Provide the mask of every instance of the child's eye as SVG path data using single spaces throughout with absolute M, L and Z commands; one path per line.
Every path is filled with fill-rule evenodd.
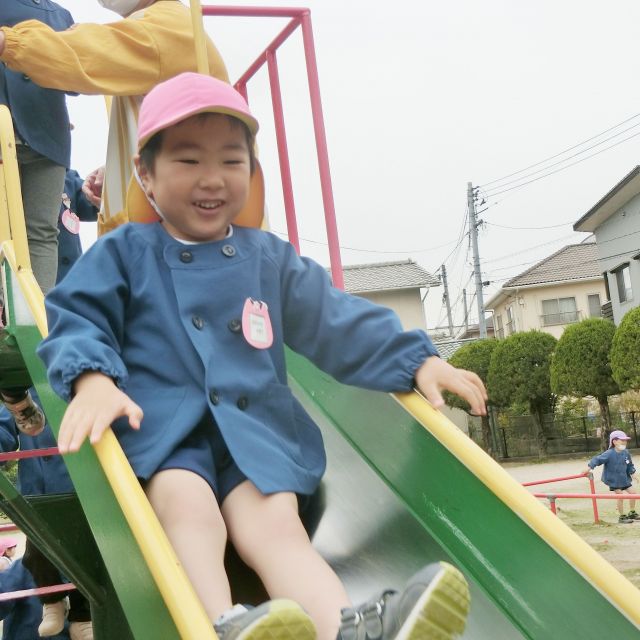
M 240 165 L 245 164 L 245 163 L 244 159 L 228 159 L 224 161 L 225 166 L 226 165 Z
M 180 163 L 189 164 L 193 165 L 198 164 L 198 160 L 197 160 L 193 158 L 178 158 L 176 161 Z

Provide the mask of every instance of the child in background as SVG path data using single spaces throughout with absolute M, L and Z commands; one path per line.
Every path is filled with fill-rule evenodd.
M 603 465 L 602 480 L 616 494 L 629 493 L 629 489 L 632 485 L 632 477 L 636 471 L 632 461 L 631 455 L 626 448 L 630 439 L 622 430 L 613 430 L 609 436 L 610 448 L 606 451 L 592 458 L 588 464 L 587 473 L 593 470 L 596 466 Z M 624 514 L 623 498 L 617 501 L 619 516 L 619 523 L 631 523 L 635 520 L 639 520 L 640 516 L 635 512 L 635 499 L 630 499 L 630 510 L 628 514 Z
M 13 122 L 30 258 L 34 275 L 44 294 L 55 285 L 58 262 L 57 218 L 60 194 L 63 186 L 65 169 L 70 163 L 70 126 L 64 93 L 36 84 L 30 76 L 20 71 L 8 69 L 4 64 L 0 64 L 0 104 L 10 107 Z M 53 1 L 24 2 L 20 0 L 3 0 L 0 4 L 0 27 L 11 28 L 24 21 L 55 33 L 65 30 L 73 24 L 72 15 Z M 43 430 L 44 415 L 24 387 L 0 389 L 0 398 L 14 415 L 20 429 L 26 433 L 35 434 Z M 50 58 L 37 49 L 32 54 L 39 64 L 47 64 Z
M 320 640 L 372 637 L 417 640 L 437 631 L 444 640 L 462 632 L 468 608 L 468 588 L 460 572 L 445 563 L 429 566 L 411 579 L 402 594 L 388 590 L 354 609 L 338 577 L 313 548 L 299 518 L 296 494 L 310 495 L 317 487 L 326 465 L 321 433 L 287 387 L 285 344 L 343 382 L 381 391 L 409 391 L 416 385 L 434 406 L 442 406 L 442 388 L 461 395 L 478 415 L 485 412 L 486 393 L 479 377 L 441 361 L 427 334 L 418 330 L 404 332 L 394 312 L 333 288 L 323 267 L 297 255 L 291 245 L 266 232 L 230 224 L 246 202 L 253 162 L 253 139 L 258 127 L 243 98 L 225 82 L 187 72 L 158 85 L 144 98 L 139 117 L 137 170 L 147 195 L 163 221 L 155 224 L 127 224 L 99 239 L 46 300 L 50 332 L 37 351 L 47 366 L 51 387 L 69 403 L 57 438 L 61 452 L 76 452 L 88 436 L 94 444 L 111 425 L 220 637 L 249 638 L 254 631 L 278 640 L 316 638 L 312 624 L 294 600 L 310 614 Z M 258 574 L 273 600 L 251 610 L 233 604 L 222 559 L 228 536 L 243 560 Z
M 0 538 L 0 572 L 5 571 L 12 565 L 16 552 L 18 540 L 10 536 L 5 537 Z
M 83 180 L 76 171 L 71 169 L 66 171 L 64 191 L 59 199 L 59 244 L 57 282 L 61 281 L 82 253 L 79 234 L 81 221 L 96 221 L 98 210 L 87 200 L 82 191 Z M 74 488 L 61 456 L 20 459 L 18 463 L 18 487 L 23 495 L 41 495 L 74 492 Z M 35 435 L 24 434 L 19 430 L 13 415 L 4 406 L 0 410 L 0 450 L 5 451 L 42 449 L 57 446 L 51 427 L 45 422 L 43 430 Z M 40 598 L 37 631 L 41 637 L 56 637 L 65 628 L 67 611 L 66 594 L 51 594 Z M 27 538 L 23 564 L 31 574 L 37 587 L 44 587 L 60 584 L 63 580 L 58 570 L 44 554 Z M 69 592 L 69 615 L 71 640 L 92 640 L 93 634 L 89 602 L 78 590 Z M 16 607 L 12 615 L 16 623 L 30 628 L 30 622 L 26 620 L 21 621 L 23 616 L 31 615 L 31 607 Z M 35 403 L 40 404 L 36 391 L 31 388 L 30 393 Z
M 0 602 L 0 620 L 2 620 L 2 640 L 39 640 L 38 627 L 40 623 L 42 610 L 38 599 L 34 595 Z M 24 566 L 21 558 L 18 558 L 9 569 L 0 574 L 0 593 L 12 592 L 33 589 L 35 585 L 31 575 Z M 50 636 L 50 640 L 70 640 L 66 627 L 58 634 Z

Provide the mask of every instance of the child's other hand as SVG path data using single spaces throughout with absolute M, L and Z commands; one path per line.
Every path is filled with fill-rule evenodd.
M 470 371 L 456 368 L 435 355 L 426 359 L 415 375 L 416 384 L 420 390 L 435 408 L 441 408 L 444 404 L 444 400 L 440 391 L 445 390 L 452 392 L 468 402 L 472 412 L 477 415 L 486 415 L 487 392 L 482 381 L 477 374 Z
M 139 429 L 143 414 L 142 409 L 117 387 L 111 378 L 99 372 L 87 372 L 78 377 L 74 384 L 75 395 L 68 406 L 62 421 L 58 437 L 58 447 L 61 453 L 66 453 L 78 451 L 87 436 L 91 443 L 96 444 L 100 439 L 105 430 L 118 418 L 124 416 L 128 417 L 130 426 L 134 429 Z

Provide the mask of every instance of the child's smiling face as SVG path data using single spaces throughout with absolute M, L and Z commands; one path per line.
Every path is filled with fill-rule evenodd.
M 242 209 L 248 197 L 250 180 L 250 156 L 246 133 L 242 124 L 226 115 L 215 114 L 193 116 L 162 131 L 162 145 L 155 158 L 154 167 L 150 169 L 139 163 L 138 170 L 148 196 L 154 200 L 164 217 L 163 223 L 168 233 L 179 239 L 198 242 L 221 240 L 225 237 L 230 223 Z

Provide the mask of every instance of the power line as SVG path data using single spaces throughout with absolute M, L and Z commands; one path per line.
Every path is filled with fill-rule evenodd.
M 484 220 L 484 224 L 491 226 L 507 229 L 514 230 L 540 230 L 557 228 L 565 226 L 574 222 L 572 221 L 568 221 L 560 224 L 547 226 L 533 227 L 517 227 L 502 225 L 485 221 Z
M 489 189 L 489 192 L 501 189 L 511 184 L 518 182 L 523 179 L 532 176 L 556 166 L 560 165 L 573 158 L 581 155 L 588 151 L 601 145 L 608 141 L 613 139 L 639 126 L 640 126 L 640 122 L 639 122 L 621 131 L 575 153 L 554 163 L 545 166 L 530 173 L 528 173 L 515 179 L 508 181 Z
M 615 125 L 587 139 L 551 156 L 537 162 L 524 168 L 499 178 L 480 185 L 480 188 L 502 181 L 513 176 L 517 175 L 546 162 L 552 160 L 597 138 L 615 129 L 640 116 L 639 112 Z
M 493 197 L 520 188 L 554 174 L 562 171 L 587 160 L 627 141 L 640 135 L 640 131 L 605 148 L 569 164 L 548 173 L 524 182 L 520 184 L 498 191 L 491 193 L 489 197 Z

